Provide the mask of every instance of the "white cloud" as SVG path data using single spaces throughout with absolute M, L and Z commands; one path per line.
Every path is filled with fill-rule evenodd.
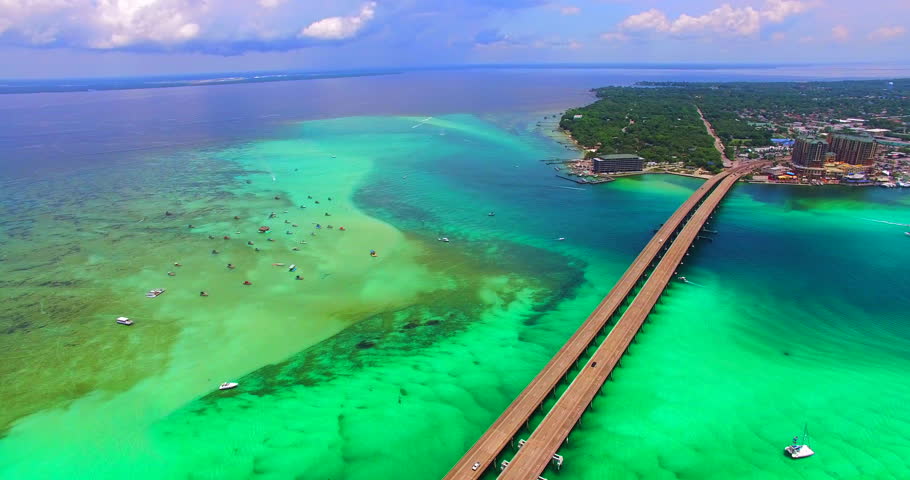
M 166 45 L 171 45 L 193 39 L 200 33 L 200 26 L 191 18 L 204 16 L 207 12 L 207 5 L 203 2 L 197 2 L 190 0 L 171 0 L 167 1 L 147 0 L 99 0 L 97 4 L 94 19 L 99 28 L 100 35 L 90 42 L 94 48 L 109 49 L 150 42 Z
M 833 38 L 837 41 L 841 42 L 845 42 L 849 40 L 850 36 L 850 31 L 846 26 L 842 25 L 835 25 L 831 30 L 831 34 Z
M 876 41 L 885 41 L 902 36 L 907 32 L 906 28 L 902 26 L 884 26 L 875 30 L 869 34 L 868 39 Z
M 818 5 L 818 2 L 814 1 L 786 0 L 767 0 L 765 4 L 765 8 L 761 10 L 762 17 L 770 22 L 777 23 L 781 22 L 790 16 L 802 13 Z
M 608 32 L 600 35 L 600 39 L 610 42 L 622 42 L 627 41 L 629 37 L 625 34 L 620 32 Z
M 670 30 L 670 23 L 664 13 L 657 9 L 653 8 L 649 10 L 629 17 L 620 23 L 620 28 L 625 30 L 636 31 L 652 30 L 660 32 L 664 32 Z
M 358 15 L 343 17 L 338 16 L 325 18 L 312 23 L 301 31 L 299 36 L 325 40 L 338 40 L 352 37 L 358 33 L 368 22 L 374 18 L 377 3 L 374 1 L 366 4 L 362 7 Z
M 695 17 L 682 14 L 670 25 L 670 32 L 676 34 L 695 34 L 705 32 L 739 35 L 752 35 L 760 30 L 760 13 L 751 7 L 735 8 L 725 4 L 705 14 Z
M 0 0 L 0 45 L 55 47 L 110 50 L 190 50 L 224 54 L 233 54 L 251 50 L 286 50 L 313 45 L 324 39 L 340 40 L 355 37 L 375 16 L 377 2 L 368 0 L 351 16 L 328 17 L 325 12 L 332 12 L 333 4 L 317 5 L 304 1 L 290 2 L 286 0 Z
M 650 31 L 683 36 L 713 34 L 732 36 L 750 36 L 760 32 L 763 23 L 778 23 L 790 16 L 804 12 L 813 7 L 816 3 L 798 0 L 767 0 L 763 8 L 758 9 L 751 6 L 734 7 L 726 3 L 704 14 L 695 16 L 684 13 L 672 20 L 662 11 L 655 8 L 630 16 L 619 24 L 620 30 L 631 32 L 645 32 Z
M 580 7 L 574 6 L 565 6 L 560 8 L 560 13 L 563 15 L 575 15 L 579 14 L 581 11 Z

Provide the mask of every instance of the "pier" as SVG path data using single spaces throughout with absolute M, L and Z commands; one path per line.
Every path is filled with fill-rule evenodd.
M 595 180 L 588 180 L 584 178 L 580 177 L 571 177 L 563 175 L 557 174 L 555 176 L 562 179 L 568 180 L 575 183 L 579 184 L 592 185 L 606 183 L 610 182 L 616 179 L 609 176 Z
M 504 467 L 500 479 L 536 479 L 557 455 L 557 451 L 618 363 L 685 255 L 710 215 L 735 182 L 753 167 L 740 167 L 716 175 L 705 182 L 673 213 L 646 245 L 612 289 L 585 321 L 530 383 L 446 475 L 445 480 L 477 479 L 493 466 Z M 643 279 L 645 284 L 608 335 L 544 419 L 510 461 L 497 464 L 498 457 L 567 375 L 604 330 Z

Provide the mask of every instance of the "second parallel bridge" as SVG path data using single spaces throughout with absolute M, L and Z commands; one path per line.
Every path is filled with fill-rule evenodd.
M 720 202 L 742 173 L 735 170 L 722 181 L 688 221 L 621 319 L 591 357 L 588 365 L 583 368 L 527 441 L 518 451 L 500 476 L 498 480 L 525 480 L 538 478 L 600 390 L 640 329 L 703 226 Z
M 699 187 L 671 216 L 651 239 L 613 288 L 586 320 L 515 400 L 448 473 L 443 480 L 477 479 L 490 466 L 575 364 L 616 312 L 663 249 L 668 241 L 705 197 L 718 183 L 732 174 L 731 170 L 714 176 Z

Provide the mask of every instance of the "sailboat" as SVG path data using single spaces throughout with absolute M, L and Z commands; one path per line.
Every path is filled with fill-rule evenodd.
M 808 428 L 806 424 L 802 437 L 802 438 L 798 435 L 793 438 L 792 444 L 785 447 L 785 453 L 794 459 L 805 458 L 814 455 L 815 452 L 809 447 L 809 439 Z

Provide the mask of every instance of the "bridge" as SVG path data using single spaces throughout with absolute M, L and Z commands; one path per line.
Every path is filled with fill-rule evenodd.
M 564 379 L 607 326 L 640 283 L 646 282 L 614 327 L 554 406 L 504 470 L 500 479 L 535 479 L 543 472 L 617 364 L 670 280 L 710 215 L 740 176 L 756 166 L 752 164 L 723 172 L 706 181 L 683 203 L 659 229 L 608 294 L 586 320 L 504 412 L 446 475 L 445 480 L 477 479 L 489 469 L 498 467 L 497 458 Z

